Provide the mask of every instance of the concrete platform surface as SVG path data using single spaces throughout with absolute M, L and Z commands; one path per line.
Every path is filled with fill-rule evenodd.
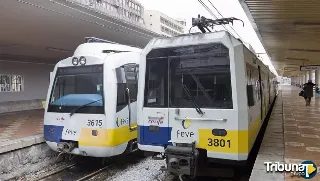
M 34 110 L 15 112 L 8 113 L 4 113 L 0 114 L 0 153 L 6 152 L 24 147 L 43 142 L 43 118 L 44 112 L 43 108 L 38 110 Z
M 293 163 L 298 164 L 304 161 L 309 160 L 315 163 L 319 168 L 320 164 L 320 95 L 315 94 L 310 106 L 305 106 L 305 100 L 298 95 L 301 90 L 300 88 L 293 86 L 288 85 L 280 87 L 280 91 L 266 130 L 254 167 L 251 174 L 250 181 L 302 181 L 307 179 L 295 176 L 290 173 L 267 173 L 265 162 L 270 161 L 268 162 Z M 307 180 L 314 181 L 320 180 L 320 176 L 318 173 L 316 176 Z

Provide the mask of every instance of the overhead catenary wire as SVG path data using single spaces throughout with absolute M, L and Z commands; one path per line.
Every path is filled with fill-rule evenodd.
M 198 2 L 212 15 L 215 19 L 219 19 L 218 18 L 212 11 L 202 0 L 198 0 Z M 233 33 L 228 30 L 225 25 L 220 25 L 223 26 L 225 30 L 231 34 L 232 36 L 236 37 Z M 234 30 L 235 32 L 242 42 L 245 42 L 238 33 Z M 219 13 L 221 16 L 220 12 Z
M 216 15 L 215 17 L 215 15 L 211 10 L 202 0 L 198 0 L 198 1 L 211 15 L 216 19 L 218 19 Z M 234 36 L 234 34 L 229 31 L 226 27 L 225 25 L 222 25 L 226 31 L 227 31 Z
M 224 17 L 219 11 L 213 4 L 211 1 L 212 0 L 208 0 L 208 1 L 211 5 L 218 13 L 223 19 Z M 232 26 L 229 25 L 232 30 L 238 35 L 240 39 L 244 42 L 243 39 Z

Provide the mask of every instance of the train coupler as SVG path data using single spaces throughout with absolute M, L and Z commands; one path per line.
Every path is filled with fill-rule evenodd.
M 69 153 L 75 148 L 76 144 L 77 143 L 71 142 L 61 142 L 57 144 L 58 150 L 57 148 L 58 152 L 66 153 Z
M 159 154 L 152 157 L 153 160 L 164 160 L 166 158 L 164 154 L 162 153 Z
M 198 161 L 199 153 L 197 149 L 195 147 L 195 142 L 191 142 L 193 143 L 181 143 L 183 144 L 176 143 L 175 146 L 168 146 L 165 151 L 166 161 L 167 167 L 167 171 L 174 174 L 179 175 L 183 175 L 195 177 L 197 173 Z

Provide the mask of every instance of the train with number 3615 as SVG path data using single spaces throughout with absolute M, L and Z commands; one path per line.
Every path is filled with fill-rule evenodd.
M 44 138 L 49 147 L 57 152 L 78 155 L 103 158 L 101 163 L 105 164 L 108 157 L 119 155 L 137 150 L 137 100 L 138 72 L 141 49 L 104 40 L 93 37 L 88 37 L 86 43 L 79 45 L 75 51 L 73 56 L 65 59 L 58 62 L 50 76 L 50 82 L 45 109 L 44 122 Z

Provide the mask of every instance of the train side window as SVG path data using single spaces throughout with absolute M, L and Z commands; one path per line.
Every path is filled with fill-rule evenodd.
M 250 107 L 254 106 L 255 102 L 254 101 L 254 90 L 252 85 L 247 85 L 247 91 L 248 105 Z
M 138 65 L 136 64 L 126 64 L 128 65 L 124 65 L 124 69 L 126 78 L 126 84 L 128 89 L 129 87 L 130 99 L 131 99 L 130 102 L 138 101 L 137 100 L 137 95 L 138 79 L 137 75 L 138 71 Z
M 248 106 L 251 107 L 255 105 L 261 99 L 260 92 L 260 88 L 259 73 L 258 69 L 251 65 L 247 63 L 246 64 L 246 70 L 247 86 L 247 90 Z
M 128 64 L 123 66 L 116 68 L 117 86 L 117 111 L 121 110 L 121 109 L 127 105 L 126 90 L 128 88 L 129 88 L 130 98 L 130 102 L 134 102 L 137 101 L 137 95 L 138 79 L 138 75 L 137 77 L 138 71 L 138 65 L 136 64 Z
M 252 73 L 252 71 L 253 67 L 247 63 L 246 64 L 246 71 L 247 87 L 246 85 L 247 89 L 247 92 L 248 106 L 251 107 L 255 105 L 254 92 Z

